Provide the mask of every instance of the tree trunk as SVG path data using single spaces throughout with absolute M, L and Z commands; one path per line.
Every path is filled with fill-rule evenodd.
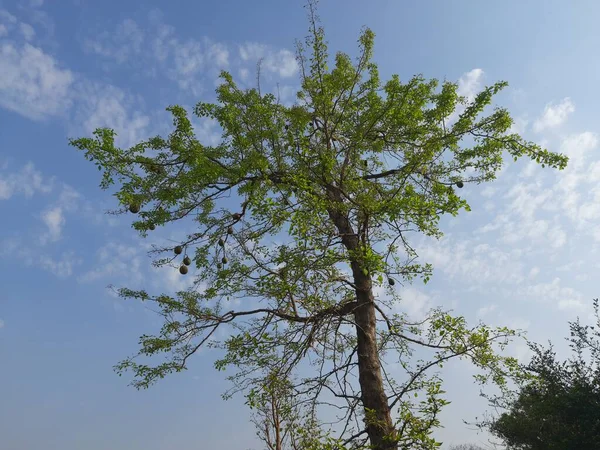
M 367 422 L 367 430 L 370 442 L 374 450 L 386 450 L 397 449 L 397 445 L 391 437 L 395 434 L 389 406 L 383 383 L 382 374 L 377 345 L 376 332 L 376 312 L 372 290 L 372 284 L 369 276 L 365 276 L 358 264 L 354 263 L 352 265 L 355 283 L 357 287 L 356 295 L 358 304 L 354 315 L 356 324 L 358 353 L 359 382 L 361 389 L 361 396 L 367 419 L 371 416 L 366 412 L 370 410 L 375 411 L 374 416 L 376 423 Z
M 354 313 L 357 334 L 359 381 L 361 389 L 361 398 L 366 417 L 374 420 L 367 421 L 367 432 L 373 450 L 388 450 L 397 449 L 397 444 L 393 438 L 395 431 L 387 398 L 384 388 L 376 336 L 376 312 L 371 277 L 363 273 L 363 268 L 359 261 L 352 261 L 351 265 L 356 292 L 357 306 Z M 330 217 L 341 235 L 343 244 L 350 252 L 359 248 L 359 240 L 348 218 L 332 207 L 328 212 Z M 329 199 L 339 203 L 343 202 L 340 192 L 333 186 L 329 185 L 326 191 Z

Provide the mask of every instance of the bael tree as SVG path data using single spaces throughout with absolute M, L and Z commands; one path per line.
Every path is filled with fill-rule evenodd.
M 116 365 L 117 372 L 132 370 L 134 387 L 145 388 L 169 373 L 185 370 L 188 359 L 203 346 L 221 348 L 224 356 L 215 363 L 217 369 L 233 368 L 231 392 L 243 391 L 254 409 L 268 403 L 268 376 L 288 381 L 296 403 L 312 413 L 311 424 L 329 406 L 340 421 L 306 448 L 431 449 L 439 445 L 431 435 L 445 402 L 439 376 L 431 371 L 453 357 L 467 358 L 483 371 L 479 379 L 502 383 L 504 373 L 515 368 L 515 360 L 496 354 L 495 342 L 502 346 L 516 332 L 507 328 L 468 327 L 464 318 L 433 309 L 423 321 L 413 323 L 390 307 L 401 299 L 394 282 L 430 277 L 432 267 L 417 261 L 417 252 L 409 243 L 410 231 L 440 238 L 439 221 L 443 214 L 455 215 L 469 204 L 455 192 L 465 184 L 491 181 L 502 165 L 504 151 L 516 159 L 524 155 L 548 167 L 564 168 L 568 158 L 548 151 L 509 132 L 512 121 L 506 109 L 497 108 L 484 115 L 492 97 L 507 85 L 503 81 L 486 88 L 471 100 L 457 95 L 457 84 L 415 77 L 404 83 L 395 75 L 383 83 L 372 59 L 374 33 L 367 28 L 360 34 L 357 63 L 344 53 L 336 53 L 332 70 L 324 35 L 315 11 L 315 1 L 308 2 L 310 32 L 305 42 L 296 46 L 302 86 L 294 106 L 283 106 L 273 94 L 262 94 L 260 88 L 240 90 L 229 73 L 221 73 L 222 83 L 217 89 L 218 103 L 198 103 L 194 111 L 198 117 L 217 120 L 223 130 L 221 144 L 207 147 L 197 140 L 184 108 L 171 105 L 175 130 L 167 137 L 154 137 L 125 150 L 115 146 L 113 129 L 97 129 L 92 136 L 70 141 L 103 171 L 102 189 L 117 184 L 120 211 L 139 214 L 132 225 L 145 237 L 149 231 L 183 220 L 193 221 L 189 235 L 175 247 L 156 248 L 156 266 L 169 265 L 182 253 L 191 258 L 195 286 L 172 295 L 120 288 L 120 296 L 157 304 L 165 323 L 157 336 L 142 336 L 139 354 Z M 170 358 L 156 365 L 138 358 L 165 353 Z M 403 376 L 391 377 L 385 363 L 394 361 Z M 230 336 L 219 340 L 217 330 L 227 327 Z M 414 350 L 432 353 L 415 362 Z M 386 289 L 387 296 L 376 296 L 376 288 Z M 187 274 L 187 263 L 179 271 Z
M 597 298 L 594 302 L 596 322 L 595 326 L 583 326 L 579 319 L 570 323 L 570 336 L 568 340 L 573 353 L 572 357 L 565 361 L 559 361 L 551 343 L 548 349 L 534 343 L 529 343 L 533 356 L 516 378 L 516 389 L 506 390 L 497 396 L 486 395 L 493 407 L 506 410 L 501 415 L 479 422 L 478 426 L 489 431 L 504 442 L 507 449 L 522 450 L 592 450 L 600 448 L 600 316 Z

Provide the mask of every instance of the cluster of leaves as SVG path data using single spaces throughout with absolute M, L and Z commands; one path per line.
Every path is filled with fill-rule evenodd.
M 523 366 L 521 376 L 516 378 L 516 389 L 506 389 L 501 396 L 488 396 L 493 406 L 507 410 L 497 417 L 483 421 L 478 425 L 487 429 L 505 443 L 508 449 L 523 450 L 568 450 L 573 449 L 590 450 L 600 448 L 600 317 L 598 309 L 598 301 L 594 300 L 596 326 L 583 326 L 578 319 L 570 324 L 571 335 L 568 340 L 573 353 L 572 357 L 565 361 L 559 361 L 551 343 L 548 349 L 534 343 L 528 344 L 533 353 L 531 361 Z

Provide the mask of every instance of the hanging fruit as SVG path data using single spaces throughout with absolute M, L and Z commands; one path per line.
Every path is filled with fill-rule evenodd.
M 189 256 L 185 256 L 183 260 L 183 264 L 186 266 L 189 266 L 191 264 L 191 260 Z
M 149 228 L 149 230 L 154 231 L 156 227 L 153 223 L 150 223 Z
M 230 225 L 227 229 L 227 233 L 231 235 L 232 233 L 233 235 L 233 227 L 231 226 Z
M 222 264 L 221 263 L 217 263 L 217 269 L 221 270 L 220 269 L 222 268 Z
M 223 238 L 219 239 L 218 244 L 219 246 L 224 247 L 225 243 L 223 239 L 221 239 Z
M 463 188 L 464 184 L 462 181 L 458 181 L 456 184 L 457 187 L 459 188 Z
M 395 284 L 395 280 L 392 278 L 390 278 L 389 277 L 388 282 L 390 286 L 394 286 Z
M 228 259 L 225 257 L 223 257 L 221 261 L 224 265 L 225 264 L 228 262 Z
M 134 214 L 136 214 L 140 211 L 140 207 L 139 204 L 135 203 L 132 203 L 129 207 L 129 211 Z
M 181 246 L 176 246 L 174 249 L 174 253 L 177 255 L 181 254 L 183 251 L 183 247 Z
M 187 274 L 188 272 L 188 267 L 185 265 L 181 265 L 179 269 L 179 272 L 183 275 Z
M 239 220 L 241 218 L 241 214 L 237 213 L 233 213 L 235 214 L 232 214 L 232 219 L 235 220 Z
M 285 279 L 287 275 L 287 267 L 285 266 L 279 270 L 279 274 L 282 279 Z

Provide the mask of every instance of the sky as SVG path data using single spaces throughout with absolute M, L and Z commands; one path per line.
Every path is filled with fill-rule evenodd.
M 152 135 L 169 133 L 171 121 L 164 108 L 174 103 L 190 108 L 198 101 L 214 101 L 219 70 L 228 70 L 242 87 L 254 87 L 257 59 L 264 58 L 261 78 L 265 91 L 278 89 L 283 102 L 292 103 L 299 83 L 293 43 L 308 33 L 303 1 L 243 1 L 197 2 L 50 0 L 0 1 L 0 447 L 12 450 L 159 450 L 181 448 L 259 449 L 243 398 L 220 399 L 228 385 L 213 367 L 214 355 L 202 350 L 193 360 L 188 371 L 165 378 L 149 390 L 137 391 L 113 372 L 112 366 L 137 350 L 138 336 L 158 330 L 160 319 L 145 306 L 116 298 L 107 284 L 175 292 L 190 283 L 171 268 L 153 269 L 146 252 L 151 244 L 177 238 L 184 230 L 174 226 L 142 240 L 130 226 L 129 217 L 104 214 L 117 200 L 98 188 L 99 171 L 68 143 L 68 137 L 89 136 L 96 127 L 107 126 L 118 131 L 118 144 L 125 147 Z M 355 54 L 360 27 L 369 26 L 376 34 L 374 59 L 384 80 L 397 72 L 403 81 L 415 74 L 458 82 L 462 95 L 471 96 L 486 85 L 505 79 L 510 85 L 495 101 L 512 112 L 515 129 L 527 138 L 570 157 L 568 169 L 559 172 L 522 160 L 508 163 L 493 183 L 467 186 L 461 191 L 473 210 L 442 221 L 443 239 L 413 238 L 422 262 L 433 263 L 434 275 L 430 283 L 399 286 L 403 300 L 400 309 L 421 318 L 431 306 L 450 308 L 470 321 L 524 329 L 531 340 L 556 343 L 559 355 L 566 356 L 567 321 L 591 315 L 600 246 L 600 167 L 597 108 L 600 103 L 600 59 L 595 57 L 600 40 L 597 24 L 600 2 L 590 1 L 416 2 L 396 1 L 321 0 L 320 13 L 331 50 Z M 443 428 L 435 432 L 445 446 L 467 442 L 484 444 L 488 437 L 463 424 L 486 411 L 466 361 L 446 365 L 443 373 L 450 406 L 441 414 Z M 198 137 L 207 144 L 219 142 L 218 128 L 208 122 L 194 122 Z M 517 342 L 506 351 L 526 361 L 529 356 L 525 343 Z

